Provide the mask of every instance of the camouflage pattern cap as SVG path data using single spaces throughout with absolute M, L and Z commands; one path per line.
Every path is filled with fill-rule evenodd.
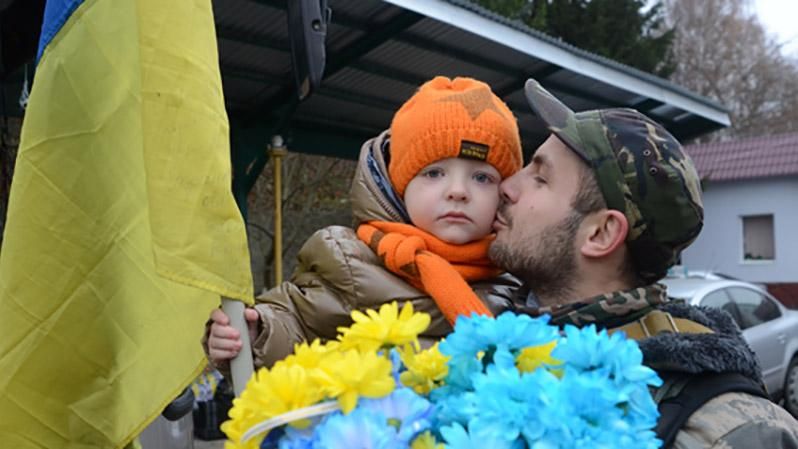
M 534 112 L 546 123 L 548 128 L 592 168 L 608 208 L 623 212 L 629 223 L 629 231 L 626 241 L 640 277 L 648 282 L 654 282 L 662 278 L 678 258 L 680 253 L 696 238 L 703 225 L 703 210 L 699 177 L 691 160 L 674 137 L 659 124 L 634 109 L 613 108 L 575 113 L 547 91 L 536 80 L 530 79 L 525 84 L 525 94 Z

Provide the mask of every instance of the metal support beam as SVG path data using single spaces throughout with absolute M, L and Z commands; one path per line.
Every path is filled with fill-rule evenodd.
M 342 50 L 333 54 L 328 54 L 328 61 L 323 78 L 328 78 L 363 56 L 391 39 L 423 18 L 423 16 L 407 10 L 403 10 L 387 23 L 377 25 L 371 31 L 355 41 Z M 275 109 L 285 110 L 284 116 L 288 117 L 293 111 L 297 104 L 295 87 L 283 89 L 265 102 L 257 111 L 262 114 Z

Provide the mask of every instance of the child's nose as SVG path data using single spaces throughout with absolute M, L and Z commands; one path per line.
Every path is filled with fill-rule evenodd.
M 463 180 L 453 179 L 449 186 L 447 193 L 447 198 L 451 200 L 458 201 L 465 201 L 468 197 L 468 193 L 465 182 Z

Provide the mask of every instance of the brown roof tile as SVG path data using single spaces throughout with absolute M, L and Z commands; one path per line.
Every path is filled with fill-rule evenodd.
M 771 136 L 750 138 L 737 140 L 685 146 L 685 150 L 693 160 L 702 179 L 712 181 L 726 181 L 781 176 L 798 175 L 798 133 L 790 133 Z

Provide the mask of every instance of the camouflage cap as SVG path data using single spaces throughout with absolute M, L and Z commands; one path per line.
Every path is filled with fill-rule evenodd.
M 677 260 L 681 251 L 695 239 L 703 226 L 703 210 L 699 177 L 691 160 L 674 137 L 659 124 L 634 109 L 613 108 L 575 113 L 547 91 L 535 80 L 529 79 L 525 86 L 525 94 L 533 110 L 547 125 L 550 130 L 591 167 L 608 207 L 624 213 L 629 223 L 629 231 L 626 241 L 640 277 L 648 282 L 658 281 Z

